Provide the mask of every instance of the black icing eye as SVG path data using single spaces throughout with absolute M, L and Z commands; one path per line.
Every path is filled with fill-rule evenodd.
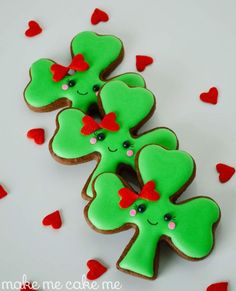
M 166 221 L 170 221 L 172 219 L 172 215 L 168 213 L 164 215 L 164 220 Z
M 105 134 L 104 133 L 100 133 L 97 135 L 97 139 L 100 141 L 104 140 L 105 138 Z
M 93 86 L 93 90 L 94 92 L 98 92 L 100 88 L 100 86 L 96 84 L 96 85 Z
M 131 144 L 128 140 L 123 142 L 123 147 L 125 148 L 129 148 Z
M 76 82 L 74 80 L 70 80 L 68 83 L 68 86 L 71 87 L 75 86 Z
M 146 205 L 145 204 L 141 204 L 137 207 L 137 211 L 140 213 L 143 213 L 146 209 Z

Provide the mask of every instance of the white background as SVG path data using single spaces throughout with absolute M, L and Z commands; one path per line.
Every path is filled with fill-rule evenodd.
M 236 100 L 235 96 L 236 46 L 236 34 L 235 1 L 203 0 L 178 0 L 174 1 L 146 0 L 115 0 L 111 1 L 73 0 L 68 1 L 52 0 L 35 1 L 27 0 L 0 0 L 0 63 L 1 73 L 0 140 L 0 183 L 4 183 L 10 194 L 0 201 L 0 282 L 7 280 L 20 280 L 23 274 L 27 274 L 28 279 L 40 282 L 47 280 L 58 281 L 81 280 L 81 275 L 87 272 L 86 263 L 89 258 L 101 258 L 109 267 L 109 271 L 98 281 L 107 280 L 120 281 L 125 291 L 135 290 L 186 291 L 203 291 L 210 284 L 216 281 L 226 280 L 230 282 L 229 291 L 236 290 L 235 262 L 236 228 L 235 217 L 236 197 L 235 193 L 236 177 L 224 185 L 219 183 L 215 169 L 216 163 L 223 162 L 236 166 L 235 155 L 236 141 L 235 126 Z M 43 114 L 31 112 L 24 103 L 23 91 L 29 80 L 28 70 L 32 62 L 41 57 L 47 57 L 66 65 L 70 59 L 69 49 L 71 38 L 82 30 L 91 30 L 103 34 L 115 34 L 123 40 L 125 48 L 125 58 L 114 74 L 135 70 L 135 54 L 146 54 L 155 57 L 155 63 L 143 73 L 149 87 L 157 97 L 157 110 L 149 123 L 143 129 L 148 129 L 158 126 L 167 126 L 175 131 L 180 141 L 180 147 L 193 155 L 197 165 L 197 177 L 181 199 L 199 195 L 209 195 L 218 202 L 222 210 L 222 219 L 216 234 L 216 246 L 213 253 L 205 260 L 198 262 L 190 262 L 183 259 L 167 248 L 162 249 L 158 280 L 151 282 L 127 275 L 115 269 L 115 263 L 131 236 L 132 231 L 111 235 L 98 234 L 89 228 L 83 217 L 83 208 L 85 204 L 80 195 L 84 183 L 94 167 L 96 162 L 73 166 L 63 166 L 54 161 L 48 151 L 47 144 L 55 129 L 55 112 Z M 64 226 L 58 231 L 43 227 L 40 222 L 44 216 L 58 208 L 62 211 Z M 35 127 L 42 127 L 46 129 L 46 143 L 39 147 L 25 137 L 27 130 Z M 219 103 L 215 106 L 199 102 L 199 94 L 212 86 L 219 88 Z M 90 23 L 90 14 L 96 6 L 110 13 L 110 21 L 93 27 Z M 29 19 L 34 19 L 40 22 L 44 29 L 42 34 L 31 39 L 25 37 L 24 33 Z

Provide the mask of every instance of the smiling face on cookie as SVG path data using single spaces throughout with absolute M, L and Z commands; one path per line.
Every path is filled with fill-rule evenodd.
M 59 90 L 61 90 L 61 96 L 62 96 L 71 102 L 72 107 L 79 108 L 86 108 L 88 111 L 87 104 L 95 104 L 97 101 L 97 96 L 100 89 L 104 84 L 105 82 L 100 79 L 93 71 L 88 69 L 87 71 L 81 72 L 74 72 L 72 75 L 66 76 L 56 84 Z
M 25 99 L 30 108 L 36 111 L 51 111 L 61 107 L 69 106 L 80 109 L 86 113 L 92 105 L 97 104 L 97 93 L 107 80 L 105 78 L 107 74 L 111 72 L 122 59 L 123 48 L 122 43 L 117 37 L 108 35 L 99 35 L 93 32 L 84 31 L 75 36 L 71 44 L 72 59 L 65 65 L 59 64 L 49 59 L 41 59 L 36 61 L 31 67 L 30 72 L 31 80 L 25 91 Z M 125 82 L 131 86 L 137 86 L 144 87 L 145 83 L 143 79 L 139 74 L 133 73 L 126 73 L 113 78 L 115 80 L 120 80 Z
M 187 187 L 191 182 L 195 174 L 195 167 L 194 162 L 190 155 L 184 152 L 174 150 L 170 151 L 156 145 L 147 145 L 136 155 L 136 169 L 142 186 L 140 191 L 136 192 L 120 177 L 112 173 L 104 173 L 98 176 L 94 183 L 94 197 L 87 206 L 85 210 L 85 215 L 90 225 L 99 232 L 112 233 L 121 231 L 131 227 L 136 229 L 135 235 L 127 246 L 120 258 L 117 264 L 118 268 L 126 272 L 151 279 L 155 278 L 157 274 L 157 261 L 160 241 L 164 240 L 181 256 L 195 260 L 204 258 L 210 253 L 214 245 L 214 230 L 216 225 L 220 218 L 220 211 L 218 206 L 212 199 L 205 197 L 198 197 L 184 201 L 180 203 L 175 202 L 177 198 Z
M 159 204 L 152 203 L 148 201 L 140 199 L 133 205 L 129 211 L 129 215 L 134 219 L 130 220 L 141 228 L 145 228 L 150 227 L 150 231 L 157 232 L 165 230 L 166 232 L 169 230 L 175 230 L 177 222 L 176 212 L 171 205 L 167 206 L 166 204 L 161 202 L 155 202 Z M 156 210 L 159 209 L 159 211 Z
M 81 111 L 77 109 L 67 109 L 62 111 L 58 116 L 57 122 L 58 126 L 50 146 L 53 156 L 63 162 L 70 163 L 76 163 L 95 158 L 100 160 L 98 165 L 90 178 L 90 183 L 86 185 L 86 195 L 92 197 L 92 192 L 91 183 L 94 177 L 103 172 L 116 172 L 119 166 L 123 164 L 134 168 L 134 161 L 136 153 L 144 146 L 151 143 L 158 144 L 169 149 L 176 149 L 178 143 L 175 134 L 166 128 L 157 128 L 145 133 L 141 135 L 135 135 L 134 132 L 151 116 L 155 106 L 155 99 L 153 95 L 149 90 L 142 88 L 132 88 L 120 81 L 112 81 L 105 84 L 102 88 L 98 97 L 98 103 L 100 112 L 102 117 L 101 120 L 96 120 L 90 116 L 86 115 Z
M 102 152 L 109 154 L 109 152 L 118 155 L 122 155 L 123 157 L 128 156 L 126 157 L 131 157 L 134 155 L 135 149 L 135 140 L 129 133 L 125 135 L 120 132 L 112 133 L 107 132 L 109 131 L 103 130 L 97 130 L 93 135 L 90 140 L 91 145 L 92 144 L 97 144 L 97 148 L 95 145 L 95 148 L 99 150 L 102 154 Z

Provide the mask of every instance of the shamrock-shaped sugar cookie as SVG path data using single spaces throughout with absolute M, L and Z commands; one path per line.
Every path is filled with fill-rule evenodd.
M 94 183 L 94 197 L 85 209 L 85 215 L 91 226 L 99 232 L 108 233 L 119 232 L 134 227 L 136 231 L 132 239 L 126 248 L 118 261 L 117 266 L 120 270 L 150 279 L 156 278 L 158 269 L 158 259 L 160 242 L 164 239 L 180 256 L 195 260 L 204 258 L 210 253 L 214 245 L 214 230 L 220 218 L 220 210 L 218 206 L 212 199 L 205 197 L 196 197 L 176 204 L 176 200 L 191 182 L 195 174 L 195 165 L 191 156 L 184 152 L 175 150 L 169 151 L 157 145 L 147 145 L 136 155 L 136 167 L 142 188 L 139 194 L 133 191 L 120 177 L 113 173 L 104 173 L 98 176 Z
M 95 159 L 99 161 L 97 166 L 83 190 L 83 195 L 92 197 L 92 192 L 91 183 L 96 176 L 104 172 L 118 172 L 124 165 L 134 168 L 134 158 L 136 154 L 144 145 L 151 144 L 159 144 L 169 149 L 176 149 L 178 145 L 177 139 L 174 133 L 170 130 L 166 128 L 157 128 L 137 136 L 137 131 L 148 119 L 154 111 L 155 105 L 155 99 L 152 93 L 144 88 L 131 88 L 121 81 L 112 81 L 105 84 L 101 90 L 98 99 L 99 106 L 103 120 L 99 122 L 86 115 L 80 110 L 72 108 L 63 110 L 58 116 L 57 121 L 57 130 L 50 144 L 50 148 L 51 152 L 56 159 L 64 163 L 74 164 Z
M 25 99 L 30 108 L 35 111 L 51 111 L 61 107 L 69 106 L 80 109 L 86 113 L 92 106 L 97 103 L 97 94 L 101 86 L 107 81 L 106 77 L 121 61 L 123 57 L 123 47 L 122 43 L 117 37 L 108 35 L 99 35 L 93 32 L 82 32 L 75 36 L 71 44 L 72 60 L 68 66 L 63 66 L 55 63 L 49 59 L 40 59 L 33 64 L 30 70 L 31 80 L 25 91 Z M 144 87 L 145 83 L 142 77 L 135 73 L 126 73 L 111 79 L 121 80 L 125 82 L 130 86 L 137 86 Z M 74 74 L 70 74 L 73 69 Z

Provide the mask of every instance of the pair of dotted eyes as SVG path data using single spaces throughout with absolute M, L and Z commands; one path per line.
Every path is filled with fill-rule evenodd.
M 96 135 L 96 138 L 92 138 L 90 141 L 93 139 L 94 142 L 92 143 L 94 144 L 96 143 L 95 140 L 101 141 L 105 140 L 106 136 L 104 133 L 100 133 Z M 122 145 L 123 147 L 127 149 L 127 148 L 131 147 L 131 143 L 128 141 L 124 141 Z
M 68 83 L 68 87 L 74 87 L 76 85 L 76 81 L 74 80 L 69 80 Z M 99 91 L 100 87 L 98 84 L 95 84 L 93 87 L 93 91 L 95 92 Z
M 63 90 L 67 90 L 68 89 L 75 86 L 76 85 L 76 81 L 74 80 L 69 80 L 67 84 L 63 84 L 62 87 Z M 93 91 L 96 93 L 99 91 L 100 87 L 98 84 L 97 84 L 93 86 Z
M 145 211 L 147 208 L 145 204 L 141 204 L 136 207 L 137 212 L 141 213 L 145 212 Z M 170 213 L 168 213 L 164 215 L 163 219 L 168 222 L 169 221 L 171 221 L 173 217 Z
M 164 221 L 168 222 L 168 227 L 170 230 L 174 230 L 176 226 L 175 222 L 172 221 L 173 217 L 170 213 L 166 213 L 168 214 L 165 214 L 163 218 L 164 220 Z M 131 209 L 130 212 L 130 216 L 135 217 L 137 213 L 141 213 L 145 212 L 146 208 L 146 205 L 145 204 L 141 204 L 139 205 L 138 205 L 136 209 Z
M 97 137 L 92 137 L 90 140 L 91 145 L 92 144 L 96 144 L 98 140 L 99 141 L 103 141 L 105 138 L 106 137 L 104 133 L 100 133 L 95 136 Z M 122 144 L 125 149 L 127 149 L 126 155 L 129 157 L 132 157 L 134 155 L 134 151 L 128 148 L 132 145 L 131 144 L 129 141 L 124 141 L 126 142 L 122 142 L 124 143 Z

